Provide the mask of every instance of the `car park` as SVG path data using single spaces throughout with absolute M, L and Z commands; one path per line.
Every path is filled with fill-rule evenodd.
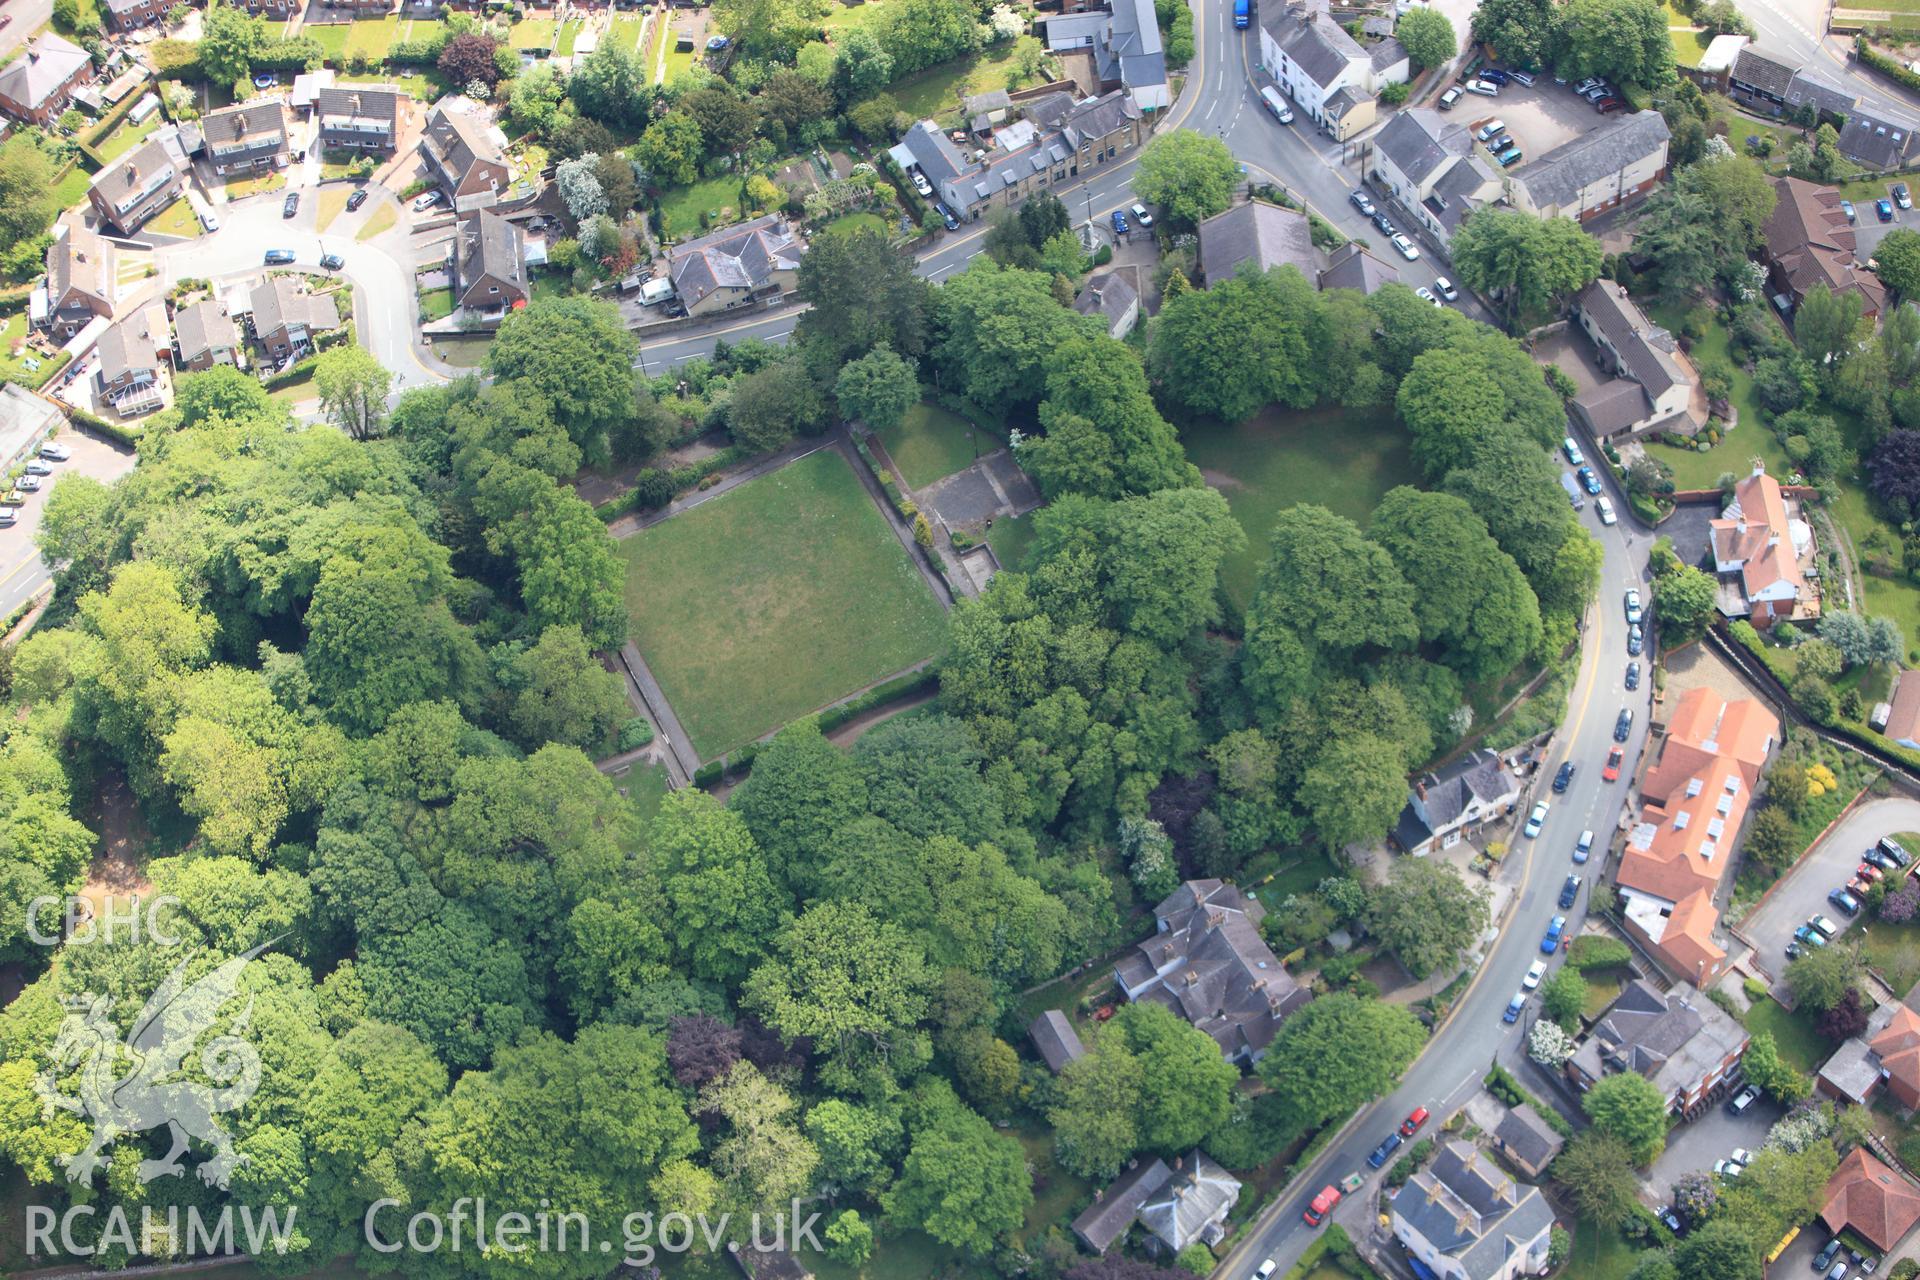
M 1861 905 L 1859 899 L 1842 887 L 1829 892 L 1827 900 L 1849 917 L 1858 914 Z
M 1130 230 L 1124 210 L 1114 210 L 1111 215 L 1111 224 L 1113 231 L 1117 234 L 1127 234 Z
M 336 253 L 330 253 L 323 256 L 319 261 L 322 268 L 336 271 L 342 269 L 344 265 L 344 258 Z
M 1467 92 L 1486 97 L 1497 97 L 1499 93 L 1498 87 L 1492 83 L 1478 79 L 1466 81 L 1464 87 Z
M 1574 905 L 1583 882 L 1581 876 L 1576 873 L 1568 876 L 1563 886 L 1558 899 L 1558 906 L 1562 909 L 1569 909 Z
M 1602 772 L 1603 781 L 1612 782 L 1618 780 L 1624 756 L 1623 746 L 1615 745 L 1609 751 L 1605 767 Z
M 1488 150 L 1497 156 L 1515 145 L 1512 135 L 1503 133 L 1487 144 Z
M 1850 200 L 1843 199 L 1840 203 L 1840 207 L 1848 222 L 1851 224 L 1857 222 L 1857 212 L 1855 207 Z
M 1396 234 L 1390 238 L 1390 242 L 1399 254 L 1407 261 L 1417 260 L 1420 256 L 1420 250 L 1403 234 Z
M 1796 928 L 1793 936 L 1795 941 L 1801 944 L 1816 947 L 1824 947 L 1827 939 L 1816 930 L 1807 925 L 1801 925 Z
M 1367 1162 L 1370 1167 L 1376 1169 L 1382 1168 L 1404 1141 L 1403 1136 L 1396 1130 L 1388 1135 L 1367 1157 Z
M 1534 806 L 1524 827 L 1524 834 L 1530 838 L 1538 837 L 1548 814 L 1549 805 L 1544 800 Z
M 299 192 L 288 192 L 283 201 L 283 218 L 291 218 L 297 213 L 300 201 Z
M 1433 288 L 1437 294 L 1448 302 L 1452 302 L 1458 299 L 1458 291 L 1448 277 L 1439 277 L 1434 281 Z
M 1723 1158 L 1715 1163 L 1714 1170 L 1715 1174 L 1728 1179 L 1738 1178 L 1743 1170 L 1743 1166 L 1732 1160 Z
M 1479 78 L 1499 86 L 1504 86 L 1512 79 L 1506 71 L 1495 68 L 1484 68 L 1479 74 Z
M 1576 842 L 1573 859 L 1576 864 L 1583 864 L 1588 860 L 1594 841 L 1594 832 L 1590 830 L 1583 830 Z
M 1623 743 L 1627 741 L 1632 729 L 1634 714 L 1631 708 L 1622 708 L 1618 714 L 1613 734 L 1614 740 L 1619 743 Z
M 30 476 L 50 476 L 54 473 L 52 466 L 46 461 L 36 458 L 25 463 L 24 468 L 25 473 Z
M 287 249 L 273 249 L 266 251 L 264 257 L 265 265 L 286 265 L 291 264 L 297 259 L 294 251 Z
M 1875 211 L 1880 222 L 1891 222 L 1893 218 L 1893 207 L 1890 201 L 1884 198 L 1875 200 Z
M 1589 495 L 1599 495 L 1602 491 L 1602 485 L 1593 469 L 1589 466 L 1584 466 L 1579 469 L 1577 474 Z
M 1577 467 L 1584 465 L 1584 455 L 1571 435 L 1563 439 L 1563 451 L 1569 463 Z
M 1513 70 L 1507 73 L 1512 80 L 1526 87 L 1532 87 L 1535 82 L 1535 78 L 1532 74 L 1519 70 Z
M 1430 1113 L 1427 1107 L 1416 1107 L 1402 1123 L 1399 1130 L 1403 1137 L 1412 1137 L 1417 1130 L 1430 1118 Z
M 1857 867 L 1856 877 L 1869 884 L 1881 881 L 1884 877 L 1884 872 L 1878 867 L 1868 862 L 1863 862 Z
M 1901 210 L 1910 210 L 1914 207 L 1908 186 L 1903 182 L 1892 184 L 1891 193 L 1896 204 Z
M 1452 109 L 1458 102 L 1463 95 L 1463 90 L 1457 86 L 1447 90 L 1441 97 L 1439 101 L 1439 109 L 1443 111 Z
M 1543 954 L 1552 954 L 1560 947 L 1567 918 L 1562 915 L 1556 915 L 1550 921 L 1539 948 Z
M 1309 1226 L 1319 1227 L 1342 1198 L 1342 1194 L 1338 1188 L 1330 1184 L 1326 1186 L 1312 1199 L 1302 1215 L 1303 1219 Z
M 1642 629 L 1638 624 L 1630 625 L 1628 636 L 1628 651 L 1631 656 L 1639 656 L 1642 652 L 1644 645 L 1644 637 Z
M 1364 192 L 1356 190 L 1350 194 L 1349 201 L 1363 216 L 1370 219 L 1376 214 L 1376 207 Z
M 1624 594 L 1624 607 L 1626 620 L 1631 624 L 1641 623 L 1643 617 L 1641 598 L 1637 589 L 1629 587 Z
M 1641 672 L 1640 664 L 1636 661 L 1630 661 L 1627 667 L 1625 675 L 1625 686 L 1629 691 L 1636 690 L 1640 684 Z
M 1153 225 L 1153 217 L 1143 204 L 1136 203 L 1131 206 L 1129 211 L 1134 221 L 1144 228 Z
M 356 190 L 350 194 L 345 207 L 348 212 L 355 211 L 364 204 L 368 197 L 367 189 L 362 188 Z
M 1504 1012 L 1502 1018 L 1503 1022 L 1507 1024 L 1516 1023 L 1524 1007 L 1526 999 L 1525 991 L 1515 993 Z
M 1617 522 L 1617 517 L 1613 506 L 1609 498 L 1602 496 L 1596 500 L 1595 508 L 1603 526 L 1614 526 Z
M 1496 118 L 1487 121 L 1476 130 L 1475 136 L 1478 141 L 1485 142 L 1505 131 L 1506 127 L 1504 120 Z
M 1371 217 L 1371 222 L 1383 235 L 1391 237 L 1397 233 L 1397 229 L 1384 211 L 1376 211 Z
M 1600 99 L 1594 103 L 1595 110 L 1602 115 L 1613 113 L 1624 109 L 1625 104 L 1620 98 L 1608 96 Z
M 1570 760 L 1562 764 L 1557 772 L 1552 784 L 1552 790 L 1556 793 L 1565 793 L 1575 773 L 1575 765 Z
M 1847 1280 L 1849 1268 L 1847 1261 L 1836 1261 L 1827 1273 L 1826 1280 Z
M 1815 1257 L 1812 1264 L 1815 1271 L 1823 1271 L 1827 1269 L 1841 1249 L 1841 1240 L 1836 1236 L 1827 1243 Z
M 18 520 L 14 510 L 0 505 L 0 528 L 12 527 Z
M 1863 852 L 1862 857 L 1868 863 L 1884 870 L 1899 870 L 1898 865 L 1876 846 L 1869 848 Z
M 1804 953 L 1799 943 L 1795 941 L 1789 941 L 1784 948 L 1784 953 L 1789 960 L 1797 959 Z
M 1416 296 L 1434 306 L 1439 307 L 1445 305 L 1429 289 L 1423 286 L 1415 289 Z
M 26 492 L 33 492 L 38 490 L 42 483 L 42 477 L 30 474 L 26 474 L 20 477 L 15 486 Z
M 1829 918 L 1817 913 L 1810 916 L 1807 923 L 1827 940 L 1836 936 L 1840 931 L 1839 926 Z

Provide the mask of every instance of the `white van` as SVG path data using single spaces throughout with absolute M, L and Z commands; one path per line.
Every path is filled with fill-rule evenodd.
M 674 293 L 674 288 L 670 280 L 664 277 L 656 277 L 641 284 L 639 291 L 641 302 L 646 305 L 654 305 L 665 300 Z
M 1266 86 L 1261 91 L 1261 98 L 1270 110 L 1282 124 L 1292 124 L 1294 117 L 1293 113 L 1276 87 Z

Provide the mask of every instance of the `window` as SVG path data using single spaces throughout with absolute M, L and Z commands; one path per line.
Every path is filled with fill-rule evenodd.
M 489 286 L 489 294 L 498 294 L 501 289 L 497 286 Z

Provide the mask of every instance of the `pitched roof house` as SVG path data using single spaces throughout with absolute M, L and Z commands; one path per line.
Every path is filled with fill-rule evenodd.
M 461 307 L 484 311 L 508 309 L 527 301 L 529 284 L 526 260 L 526 237 L 521 228 L 483 208 L 461 218 L 455 238 L 455 295 Z
M 1159 1157 L 1146 1162 L 1137 1161 L 1113 1183 L 1097 1194 L 1095 1201 L 1073 1221 L 1073 1233 L 1094 1253 L 1103 1254 L 1130 1229 L 1146 1201 L 1172 1177 L 1172 1171 Z
M 1400 111 L 1375 137 L 1374 176 L 1414 211 L 1425 228 L 1445 243 L 1474 209 L 1501 197 L 1501 181 L 1478 156 L 1468 128 L 1428 107 Z
M 74 92 L 92 76 L 92 60 L 85 50 L 51 32 L 45 32 L 32 40 L 23 54 L 0 70 L 0 111 L 16 119 L 45 126 L 52 125 L 65 110 Z
M 690 315 L 709 314 L 742 305 L 765 293 L 792 289 L 796 281 L 799 262 L 806 252 L 806 245 L 782 216 L 770 215 L 669 248 L 669 274 L 677 295 Z
M 1537 1188 L 1516 1184 L 1481 1151 L 1465 1142 L 1449 1140 L 1429 1163 L 1392 1197 L 1390 1217 L 1394 1234 L 1425 1271 L 1443 1280 L 1511 1280 L 1543 1270 L 1555 1213 Z
M 1732 860 L 1733 848 L 1767 760 L 1780 735 L 1779 720 L 1756 699 L 1729 701 L 1712 689 L 1698 686 L 1683 693 L 1674 705 L 1656 762 L 1642 781 L 1642 814 L 1630 832 L 1615 876 L 1625 923 L 1670 974 L 1705 986 L 1723 972 L 1727 954 L 1713 935 L 1718 919 L 1714 898 Z
M 1131 332 L 1138 322 L 1141 302 L 1136 283 L 1138 273 L 1135 267 L 1123 267 L 1097 273 L 1089 277 L 1084 288 L 1074 303 L 1074 309 L 1081 315 L 1097 315 L 1106 325 L 1109 336 L 1119 339 Z
M 1548 1124 L 1531 1105 L 1524 1103 L 1509 1109 L 1492 1135 L 1494 1148 L 1529 1178 L 1538 1178 L 1563 1147 L 1566 1140 Z
M 1816 564 L 1812 528 L 1800 515 L 1797 499 L 1788 499 L 1778 482 L 1757 461 L 1753 471 L 1736 485 L 1734 495 L 1721 517 L 1710 522 L 1710 543 L 1717 572 L 1723 579 L 1718 608 L 1730 617 L 1747 617 L 1754 626 L 1765 629 L 1777 621 L 1816 617 L 1820 611 L 1818 598 L 1808 580 Z
M 288 359 L 309 348 L 319 333 L 338 327 L 341 321 L 331 294 L 315 295 L 302 291 L 291 277 L 277 276 L 253 289 L 250 298 L 254 335 L 274 360 Z
M 181 368 L 188 371 L 204 371 L 216 364 L 238 365 L 241 346 L 239 330 L 223 304 L 215 299 L 204 299 L 175 311 L 174 327 Z
M 1775 178 L 1776 207 L 1764 230 L 1762 257 L 1769 267 L 1769 286 L 1795 306 L 1815 285 L 1825 285 L 1832 293 L 1853 292 L 1860 296 L 1866 318 L 1877 318 L 1886 306 L 1886 291 L 1876 276 L 1864 270 L 1856 260 L 1856 236 L 1841 207 L 1838 191 L 1788 176 Z
M 1652 1081 L 1661 1092 L 1670 1110 L 1688 1117 L 1706 1103 L 1714 1089 L 1728 1077 L 1748 1044 L 1748 1031 L 1689 983 L 1678 982 L 1665 994 L 1644 979 L 1634 979 L 1603 1014 L 1567 1064 L 1568 1075 L 1583 1093 L 1607 1075 L 1633 1070 Z
M 1797 63 L 1748 45 L 1740 50 L 1731 69 L 1730 84 L 1736 95 L 1760 99 L 1776 105 L 1784 105 L 1790 85 L 1799 68 Z
M 1839 131 L 1838 147 L 1843 154 L 1861 165 L 1877 169 L 1895 169 L 1909 164 L 1920 151 L 1920 139 L 1912 122 L 1891 120 L 1855 109 L 1850 113 Z
M 1368 48 L 1360 45 L 1331 16 L 1326 0 L 1272 0 L 1259 8 L 1261 62 L 1300 111 L 1341 140 L 1371 126 L 1377 118 L 1377 96 L 1383 85 L 1407 81 L 1411 68 L 1403 45 L 1390 37 Z
M 341 88 L 320 88 L 315 95 L 316 114 L 319 120 L 319 140 L 322 147 L 382 151 L 391 151 L 396 145 L 406 95 L 397 91 L 360 86 Z
M 1843 1043 L 1820 1069 L 1816 1081 L 1824 1094 L 1865 1105 L 1883 1086 L 1905 1110 L 1920 1107 L 1920 1015 L 1901 1001 L 1880 1005 L 1871 1016 L 1864 1033 Z
M 1598 437 L 1649 430 L 1689 410 L 1695 381 L 1669 332 L 1648 320 L 1618 283 L 1597 279 L 1577 296 L 1571 308 L 1573 318 L 1595 346 L 1601 366 L 1617 376 L 1574 398 L 1569 408 Z
M 181 196 L 185 184 L 186 172 L 163 143 L 150 137 L 125 156 L 97 172 L 89 183 L 88 201 L 104 223 L 122 235 L 129 235 Z
M 1137 1217 L 1143 1228 L 1159 1241 L 1170 1256 L 1195 1243 L 1214 1245 L 1225 1236 L 1225 1220 L 1239 1197 L 1242 1184 L 1197 1148 L 1177 1162 L 1173 1174 L 1143 1201 Z
M 1320 254 L 1312 242 L 1309 220 L 1305 213 L 1256 200 L 1234 206 L 1201 222 L 1197 228 L 1199 243 L 1199 264 L 1209 286 L 1231 279 L 1245 263 L 1262 272 L 1276 267 L 1293 265 L 1308 281 L 1316 280 L 1320 269 Z
M 505 154 L 503 137 L 483 108 L 463 98 L 444 98 L 433 107 L 417 147 L 430 175 L 448 192 L 456 213 L 495 206 L 510 186 L 511 172 Z
M 162 401 L 159 389 L 162 347 L 171 348 L 164 306 L 155 302 L 105 330 L 96 346 L 100 362 L 97 377 L 101 398 L 114 406 L 123 417 L 161 408 Z
M 1566 216 L 1581 222 L 1630 202 L 1654 189 L 1666 172 L 1670 134 L 1664 118 L 1655 110 L 1645 110 L 1607 119 L 1613 122 L 1582 134 L 1524 165 L 1517 171 L 1513 203 L 1540 216 Z
M 1496 752 L 1478 749 L 1416 779 L 1393 832 L 1393 840 L 1404 853 L 1419 857 L 1440 849 L 1451 848 L 1486 821 L 1501 816 L 1520 794 L 1520 781 Z
M 1164 1004 L 1213 1038 L 1230 1061 L 1252 1064 L 1264 1054 L 1285 1018 L 1310 999 L 1310 993 L 1298 985 L 1261 937 L 1258 927 L 1265 910 L 1234 887 L 1217 879 L 1189 880 L 1155 908 L 1157 932 L 1128 953 L 1115 968 L 1115 978 L 1129 1001 L 1151 1000 Z
M 9 470 L 25 461 L 53 431 L 66 423 L 65 415 L 49 400 L 17 384 L 9 382 L 0 385 L 0 467 Z
M 1831 82 L 1810 73 L 1804 68 L 1795 72 L 1788 85 L 1785 105 L 1791 112 L 1810 107 L 1818 118 L 1842 119 L 1854 111 L 1855 97 Z
M 1327 255 L 1327 264 L 1319 273 L 1317 283 L 1319 290 L 1350 289 L 1370 294 L 1387 284 L 1400 282 L 1399 270 L 1396 266 L 1374 255 L 1350 240 Z
M 1050 1070 L 1057 1074 L 1071 1062 L 1085 1056 L 1086 1051 L 1071 1023 L 1061 1010 L 1045 1010 L 1034 1019 L 1029 1028 L 1029 1035 Z
M 289 127 L 284 103 L 279 98 L 251 101 L 208 113 L 201 121 L 207 156 L 218 175 L 244 174 L 263 168 L 284 168 L 290 160 Z
M 115 312 L 116 272 L 114 248 L 103 236 L 76 224 L 67 226 L 65 232 L 47 249 L 46 306 L 44 323 L 57 338 L 70 339 L 96 317 L 110 319 Z
M 1109 10 L 1067 13 L 1041 20 L 1040 29 L 1050 51 L 1069 55 L 1081 53 L 1091 56 L 1094 73 L 1103 91 L 1124 90 L 1140 111 L 1164 109 L 1171 102 L 1165 57 L 1153 0 L 1112 0 Z
M 1920 1188 L 1890 1168 L 1864 1147 L 1856 1147 L 1844 1157 L 1827 1185 L 1820 1219 L 1835 1233 L 1851 1228 L 1884 1254 L 1894 1250 L 1920 1219 Z

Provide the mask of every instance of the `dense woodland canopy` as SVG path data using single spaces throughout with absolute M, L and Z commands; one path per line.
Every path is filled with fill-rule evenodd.
M 1358 994 L 1324 998 L 1289 1023 L 1266 1066 L 1275 1088 L 1250 1110 L 1211 1039 L 1161 1008 L 1126 1009 L 1059 1080 L 1023 1056 L 1018 993 L 1143 932 L 1143 911 L 1187 874 L 1229 875 L 1264 848 L 1378 838 L 1404 801 L 1406 774 L 1461 740 L 1468 688 L 1557 653 L 1596 578 L 1599 550 L 1572 519 L 1548 458 L 1560 404 L 1517 345 L 1404 289 L 1316 295 L 1290 269 L 1171 296 L 1145 360 L 1060 303 L 1042 274 L 989 261 L 931 289 L 875 237 L 851 237 L 830 252 L 860 290 L 810 256 L 801 286 L 814 303 L 791 350 L 748 349 L 683 372 L 722 414 L 749 381 L 782 367 L 831 405 L 842 371 L 880 350 L 1025 429 L 1017 451 L 1049 496 L 1027 562 L 955 609 L 935 707 L 879 726 L 842 751 L 805 720 L 780 731 L 724 803 L 696 790 L 674 792 L 647 821 L 594 766 L 626 714 L 619 684 L 592 656 L 624 639 L 622 569 L 602 524 L 566 483 L 583 462 L 646 456 L 662 439 L 660 406 L 607 312 L 577 301 L 534 304 L 502 331 L 488 380 L 407 392 L 371 439 L 301 427 L 233 370 L 183 377 L 179 407 L 148 433 L 137 470 L 112 488 L 67 476 L 51 495 L 42 542 L 66 567 L 52 615 L 12 652 L 1 751 L 0 952 L 27 967 L 28 987 L 0 1016 L 0 1153 L 47 1194 L 127 1206 L 218 1203 L 196 1180 L 131 1177 L 152 1136 L 120 1141 L 91 1189 L 67 1185 L 57 1158 L 83 1144 L 85 1121 L 41 1106 L 32 1081 L 50 1066 L 67 994 L 107 992 L 123 1033 L 173 954 L 128 942 L 46 952 L 27 943 L 17 902 L 78 887 L 93 843 L 80 800 L 122 772 L 154 833 L 148 877 L 183 902 L 195 973 L 272 940 L 244 977 L 266 1081 L 230 1122 L 246 1160 L 228 1194 L 237 1202 L 301 1206 L 289 1272 L 338 1256 L 422 1276 L 506 1267 L 474 1256 L 370 1253 L 360 1218 L 380 1195 L 444 1214 L 461 1196 L 585 1213 L 605 1229 L 631 1210 L 746 1213 L 826 1190 L 845 1257 L 909 1228 L 1015 1273 L 1062 1275 L 1076 1256 L 1057 1228 L 1017 1238 L 1034 1197 L 1025 1152 L 994 1121 L 1046 1121 L 1064 1167 L 1104 1178 L 1137 1150 L 1177 1156 L 1199 1144 L 1241 1169 L 1388 1086 L 1422 1041 L 1412 1018 Z M 1429 484 L 1392 491 L 1364 526 L 1310 504 L 1283 512 L 1246 616 L 1223 603 L 1217 569 L 1246 535 L 1190 463 L 1163 408 L 1237 415 L 1271 402 L 1395 405 Z M 1446 962 L 1479 927 L 1484 906 L 1411 879 L 1372 892 L 1336 876 L 1315 902 L 1376 929 L 1413 969 Z M 519 1274 L 595 1275 L 602 1260 L 550 1252 L 514 1260 Z M 1224 331 L 1263 361 L 1216 370 L 1198 357 Z M 1287 1064 L 1323 1067 L 1307 1087 Z

